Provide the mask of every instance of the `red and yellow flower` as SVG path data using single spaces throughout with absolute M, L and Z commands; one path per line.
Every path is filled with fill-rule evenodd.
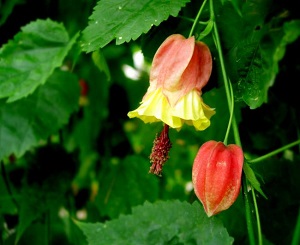
M 146 123 L 151 123 L 161 121 L 173 128 L 180 130 L 184 124 L 193 125 L 196 130 L 203 130 L 210 126 L 210 117 L 215 114 L 215 111 L 204 103 L 201 97 L 202 89 L 207 83 L 210 77 L 212 69 L 212 59 L 210 51 L 208 47 L 204 42 L 196 41 L 194 37 L 186 38 L 179 34 L 173 34 L 166 39 L 161 45 L 155 54 L 150 72 L 150 85 L 139 106 L 136 110 L 131 111 L 127 114 L 131 118 L 138 117 Z

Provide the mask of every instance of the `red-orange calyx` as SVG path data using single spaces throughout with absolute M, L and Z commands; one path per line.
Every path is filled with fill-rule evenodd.
M 225 145 L 221 142 L 211 140 L 202 145 L 199 150 L 194 161 L 192 172 L 192 178 L 194 189 L 196 195 L 203 205 L 205 211 L 209 217 L 229 208 L 235 201 L 240 193 L 242 169 L 243 167 L 244 157 L 242 149 L 235 144 Z

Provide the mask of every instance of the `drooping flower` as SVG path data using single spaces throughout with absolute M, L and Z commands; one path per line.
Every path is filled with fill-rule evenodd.
M 210 117 L 215 114 L 215 111 L 205 104 L 201 97 L 202 89 L 207 83 L 210 77 L 212 69 L 212 59 L 210 51 L 208 47 L 204 42 L 196 41 L 194 37 L 186 38 L 179 34 L 173 34 L 166 39 L 161 45 L 155 54 L 150 72 L 150 85 L 139 106 L 136 110 L 131 111 L 127 114 L 131 118 L 138 117 L 146 123 L 149 123 L 161 121 L 173 128 L 180 130 L 184 124 L 193 125 L 196 130 L 203 130 L 210 126 Z
M 203 205 L 205 211 L 209 217 L 229 208 L 235 201 L 240 193 L 242 169 L 243 167 L 244 157 L 242 149 L 235 144 L 225 145 L 221 142 L 211 140 L 202 145 L 199 150 L 194 161 L 192 172 L 192 180 L 194 188 L 194 192 Z

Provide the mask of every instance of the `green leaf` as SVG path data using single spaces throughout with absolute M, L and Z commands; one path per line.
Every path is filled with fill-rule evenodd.
M 59 129 L 63 124 L 67 123 L 70 115 L 73 112 L 78 108 L 79 92 L 78 78 L 67 72 L 57 71 L 51 76 L 46 84 L 40 87 L 31 95 L 26 98 L 10 103 L 5 103 L 5 100 L 0 101 L 0 159 L 8 156 L 13 153 L 18 157 L 22 155 L 25 151 L 38 144 L 40 140 L 44 140 Z
M 262 52 L 264 56 L 264 61 L 268 66 L 268 77 L 271 85 L 273 85 L 275 78 L 279 71 L 279 61 L 284 57 L 286 50 L 286 46 L 294 41 L 299 38 L 300 34 L 300 20 L 293 20 L 295 21 L 285 22 L 283 27 L 271 32 L 267 40 L 271 40 L 271 41 L 263 43 L 263 47 Z
M 219 219 L 215 217 L 208 218 L 203 210 L 202 206 L 197 202 L 190 204 L 186 202 L 175 201 L 159 201 L 154 204 L 146 202 L 141 206 L 133 207 L 131 215 L 123 215 L 118 219 L 102 223 L 86 223 L 75 221 L 75 222 L 87 237 L 88 243 L 90 245 L 113 244 L 132 245 L 149 244 L 147 245 L 168 244 L 199 244 L 224 245 L 233 243 L 233 238 L 229 236 L 226 230 Z
M 175 0 L 171 1 L 167 0 L 147 0 L 143 1 L 127 0 L 100 0 L 94 10 L 94 11 L 90 17 L 90 21 L 87 27 L 83 30 L 82 41 L 82 50 L 88 52 L 94 51 L 105 46 L 115 38 L 118 45 L 131 40 L 136 40 L 140 35 L 149 31 L 153 25 L 158 26 L 161 22 L 165 20 L 170 16 L 177 16 L 180 10 L 190 0 Z
M 236 63 L 237 71 L 239 75 L 240 79 L 238 82 L 239 93 L 241 93 L 241 96 L 245 103 L 250 106 L 251 109 L 254 109 L 260 106 L 267 101 L 267 97 L 268 87 L 267 85 L 269 82 L 266 76 L 266 67 L 263 67 L 261 50 L 258 42 L 253 42 L 249 39 L 241 42 L 238 45 L 236 57 Z
M 30 94 L 40 85 L 45 83 L 49 76 L 53 73 L 54 69 L 62 65 L 62 63 L 67 54 L 78 37 L 78 33 L 71 40 L 63 25 L 47 19 L 48 20 L 38 20 L 27 25 L 21 28 L 22 31 L 15 35 L 14 39 L 5 44 L 0 50 L 0 98 L 4 98 L 8 97 L 8 102 L 12 102 Z
M 108 81 L 112 80 L 111 79 L 111 76 L 110 71 L 105 58 L 102 51 L 100 50 L 98 50 L 92 53 L 92 59 L 94 63 L 98 68 L 100 71 L 104 72 Z
M 244 162 L 243 168 L 244 174 L 245 172 L 246 177 L 249 181 L 254 189 L 258 191 L 264 198 L 268 199 L 262 190 L 260 186 L 260 184 L 256 177 L 255 173 L 254 172 L 247 162 Z
M 123 160 L 113 159 L 105 166 L 99 179 L 99 192 L 96 198 L 97 207 L 98 207 L 102 215 L 106 215 L 112 218 L 118 217 L 120 213 L 129 213 L 132 206 L 140 205 L 145 200 L 153 201 L 158 198 L 159 188 L 158 184 L 159 184 L 157 177 L 148 173 L 150 164 L 147 158 L 143 158 L 139 156 L 135 155 L 133 156 L 128 156 Z

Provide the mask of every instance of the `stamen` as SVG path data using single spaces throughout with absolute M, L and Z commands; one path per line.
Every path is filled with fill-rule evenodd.
M 159 137 L 156 136 L 155 141 L 154 139 L 152 151 L 150 155 L 150 161 L 152 165 L 151 166 L 149 172 L 159 176 L 161 176 L 162 170 L 164 164 L 169 158 L 169 152 L 171 148 L 172 144 L 170 141 L 168 134 L 169 130 L 169 125 L 165 124 L 163 129 Z

